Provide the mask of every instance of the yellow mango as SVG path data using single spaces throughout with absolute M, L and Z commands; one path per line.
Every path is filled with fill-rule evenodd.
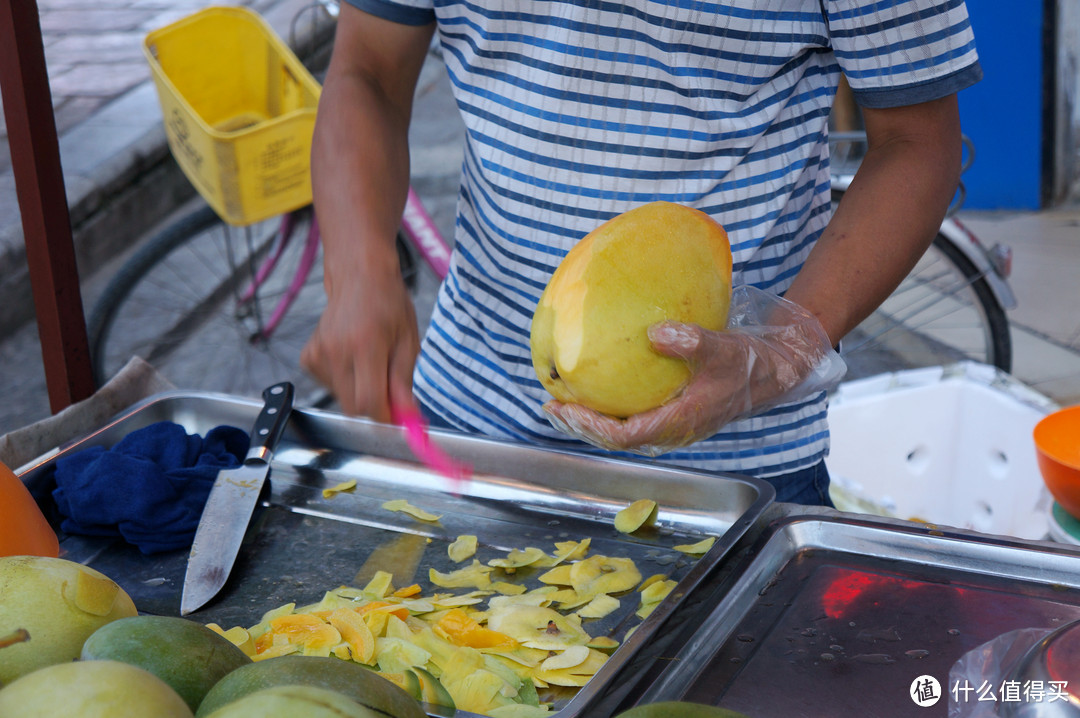
M 693 544 L 687 544 L 677 545 L 672 548 L 681 552 L 693 555 L 700 555 L 706 553 L 715 543 L 715 537 L 708 537 Z
M 550 558 L 540 549 L 533 547 L 529 547 L 523 550 L 512 549 L 505 558 L 499 558 L 490 560 L 487 565 L 502 568 L 509 571 L 534 564 L 544 559 Z
M 9 639 L 10 644 L 0 650 L 0 684 L 8 683 L 37 669 L 77 659 L 86 639 L 99 628 L 115 620 L 136 615 L 137 610 L 128 594 L 110 578 L 92 568 L 65 559 L 41 556 L 0 556 L 0 639 Z
M 566 561 L 575 561 L 584 558 L 591 544 L 591 538 L 586 537 L 580 541 L 573 541 L 555 542 L 556 549 L 555 558 L 557 562 Z
M 539 576 L 539 580 L 543 583 L 548 584 L 569 586 L 571 582 L 570 576 L 572 567 L 572 564 L 561 564 Z
M 474 648 L 490 648 L 499 647 L 509 649 L 516 647 L 517 643 L 514 639 L 507 635 L 482 626 L 460 609 L 452 609 L 444 614 L 435 624 L 435 631 L 454 643 L 458 645 Z
M 491 611 L 487 622 L 488 628 L 511 637 L 526 647 L 548 650 L 563 650 L 569 646 L 586 644 L 591 639 L 575 620 L 549 608 L 525 606 L 508 606 Z
M 408 501 L 404 499 L 395 499 L 383 503 L 382 508 L 392 511 L 405 513 L 419 520 L 427 522 L 434 522 L 440 519 L 441 515 L 432 513 L 413 505 Z
M 614 520 L 614 527 L 621 533 L 632 533 L 642 526 L 650 526 L 654 524 L 658 513 L 658 507 L 656 502 L 650 499 L 639 499 L 617 513 Z
M 580 596 L 595 596 L 599 594 L 612 594 L 633 589 L 641 580 L 641 575 L 632 559 L 621 557 L 611 557 L 596 555 L 571 565 L 571 585 Z
M 607 415 L 624 417 L 658 407 L 679 393 L 691 374 L 685 361 L 657 353 L 646 335 L 649 325 L 666 320 L 692 323 L 717 332 L 726 326 L 730 304 L 732 257 L 726 231 L 702 211 L 669 202 L 654 202 L 626 211 L 596 228 L 571 249 L 554 272 L 539 301 L 533 317 L 530 342 L 534 370 L 543 387 L 561 402 L 582 404 Z
M 355 611 L 347 608 L 341 608 L 333 611 L 329 617 L 329 624 L 338 630 L 342 638 L 347 644 L 351 652 L 351 658 L 360 663 L 372 665 L 375 651 L 375 637 L 361 615 Z
M 380 637 L 376 639 L 375 659 L 381 672 L 398 673 L 417 666 L 424 666 L 431 657 L 430 653 L 419 646 L 403 638 L 391 637 Z
M 429 579 L 432 584 L 442 588 L 474 588 L 485 589 L 490 587 L 491 581 L 490 574 L 493 568 L 482 564 L 474 558 L 472 563 L 468 566 L 448 573 L 442 573 L 433 568 L 429 568 Z
M 318 617 L 307 614 L 292 614 L 270 620 L 271 631 L 276 634 L 287 636 L 290 643 L 298 644 L 306 649 L 312 649 L 316 650 L 329 649 L 341 642 L 342 638 L 338 630 Z
M 224 629 L 217 624 L 211 623 L 206 626 L 223 636 L 244 653 L 250 657 L 255 654 L 255 648 L 253 639 L 249 632 L 244 628 L 240 626 L 235 626 L 227 630 Z
M 613 651 L 620 645 L 619 642 L 612 638 L 607 636 L 596 636 L 591 639 L 587 645 L 591 648 L 601 651 Z
M 455 562 L 462 562 L 472 557 L 476 552 L 478 544 L 478 538 L 474 535 L 461 535 L 452 543 L 448 547 L 448 555 L 451 560 Z
M 576 613 L 583 618 L 602 618 L 612 613 L 620 607 L 620 600 L 606 594 L 599 594 L 593 598 Z

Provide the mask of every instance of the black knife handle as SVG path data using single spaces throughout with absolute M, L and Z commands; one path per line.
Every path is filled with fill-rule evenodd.
M 263 392 L 264 405 L 254 424 L 250 441 L 250 447 L 244 463 L 252 462 L 269 463 L 275 448 L 283 433 L 292 409 L 294 393 L 294 385 L 290 382 L 282 382 L 266 388 Z

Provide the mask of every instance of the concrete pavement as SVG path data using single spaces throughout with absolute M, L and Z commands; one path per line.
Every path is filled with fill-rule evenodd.
M 169 156 L 157 100 L 140 47 L 145 33 L 212 3 L 207 0 L 102 0 L 91 5 L 80 0 L 38 0 L 61 141 L 61 151 L 87 309 L 121 257 L 194 193 Z M 1001 241 L 1014 249 L 1012 284 L 1020 305 L 1010 313 L 1014 347 L 1014 376 L 1063 405 L 1080 402 L 1080 289 L 1076 276 L 1080 260 L 1080 207 L 1037 212 L 961 212 L 960 217 L 987 246 Z M 49 416 L 40 352 L 28 300 L 29 288 L 5 134 L 0 136 L 0 278 L 0 376 L 4 377 L 5 401 L 0 403 L 0 434 Z M 421 80 L 413 129 L 413 183 L 442 231 L 449 237 L 453 223 L 462 131 L 441 64 L 433 56 Z M 260 11 L 283 37 L 288 36 L 290 21 L 310 0 L 253 0 L 243 3 Z
M 194 191 L 170 157 L 161 123 L 161 114 L 141 45 L 146 33 L 213 4 L 245 5 L 260 12 L 283 38 L 288 38 L 293 18 L 299 15 L 298 34 L 304 39 L 316 29 L 330 27 L 329 20 L 313 26 L 317 13 L 300 11 L 311 6 L 311 0 L 248 0 L 216 3 L 209 0 L 101 0 L 90 4 L 81 0 L 38 0 L 43 42 L 52 93 L 68 201 L 81 274 L 88 277 Z M 6 129 L 0 124 L 0 297 L 0 333 L 10 332 L 32 316 L 27 270 Z
M 957 216 L 988 247 L 999 242 L 1013 249 L 1012 273 L 1008 281 L 1016 296 L 1018 306 L 1008 313 L 1013 344 L 1013 375 L 1019 380 L 1062 405 L 1080 404 L 1080 207 L 1072 206 L 1037 212 L 962 212 Z
M 311 47 L 311 36 L 324 39 L 331 25 L 309 0 L 246 0 L 239 2 L 200 0 L 103 0 L 92 5 L 81 0 L 38 0 L 46 55 L 60 139 L 61 154 L 86 311 L 124 258 L 196 194 L 169 155 L 158 100 L 142 50 L 144 34 L 210 5 L 244 5 L 259 11 L 283 39 L 289 40 L 295 25 L 295 44 L 301 49 Z M 32 301 L 6 133 L 0 121 L 0 374 L 3 378 L 5 400 L 0 403 L 0 434 L 50 416 Z M 452 237 L 463 129 L 448 91 L 441 63 L 433 56 L 420 78 L 412 136 L 414 150 L 412 183 L 443 235 Z M 422 322 L 435 289 L 430 282 L 420 284 L 417 302 Z

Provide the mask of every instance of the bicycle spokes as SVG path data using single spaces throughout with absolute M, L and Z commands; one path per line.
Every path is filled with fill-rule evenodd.
M 298 265 L 290 283 L 267 323 L 262 328 L 262 339 L 269 339 L 270 335 L 275 331 L 305 285 L 315 264 L 319 248 L 319 235 L 317 221 L 313 215 L 308 231 L 303 251 Z

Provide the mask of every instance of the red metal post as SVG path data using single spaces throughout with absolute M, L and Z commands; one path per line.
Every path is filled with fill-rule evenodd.
M 0 0 L 0 82 L 13 167 L 51 408 L 54 413 L 94 393 L 83 307 L 59 149 L 36 0 Z

